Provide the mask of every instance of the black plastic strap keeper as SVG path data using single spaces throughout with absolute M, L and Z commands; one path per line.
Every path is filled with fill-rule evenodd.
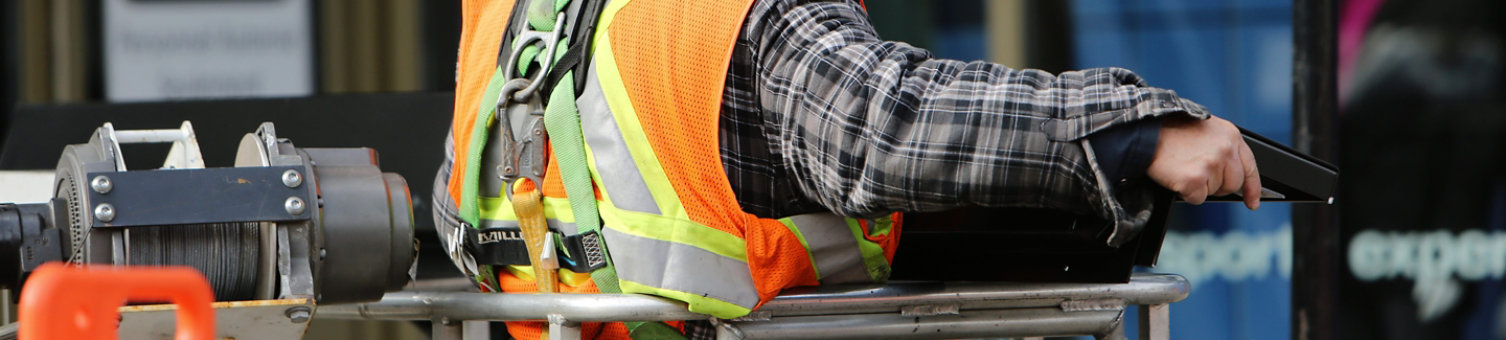
M 600 234 L 595 231 L 589 231 L 585 233 L 566 236 L 563 242 L 569 253 L 575 255 L 571 257 L 560 257 L 566 259 L 572 271 L 582 273 L 586 273 L 606 266 L 606 254 L 601 239 Z

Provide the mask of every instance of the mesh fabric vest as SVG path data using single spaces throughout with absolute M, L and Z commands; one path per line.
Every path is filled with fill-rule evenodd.
M 718 134 L 720 105 L 733 45 L 752 1 L 613 0 L 604 8 L 595 36 L 583 91 L 577 94 L 586 158 L 602 222 L 602 232 L 622 292 L 652 294 L 686 302 L 690 310 L 726 319 L 742 316 L 788 287 L 849 282 L 885 281 L 899 233 L 899 214 L 877 219 L 846 218 L 826 213 L 763 219 L 744 212 L 736 200 L 721 163 Z M 482 175 L 464 173 L 466 149 L 478 147 L 470 137 L 477 111 L 488 105 L 484 93 L 496 66 L 498 46 L 512 6 L 511 1 L 467 1 L 460 57 L 454 128 L 455 169 L 448 190 L 457 203 L 462 198 L 462 178 Z M 558 176 L 559 165 L 577 166 L 551 158 L 543 186 L 545 210 L 551 225 L 574 221 Z M 481 220 L 504 221 L 513 218 L 505 198 L 482 194 Z M 504 292 L 533 292 L 526 269 L 499 270 Z M 562 291 L 594 292 L 589 277 L 562 275 Z

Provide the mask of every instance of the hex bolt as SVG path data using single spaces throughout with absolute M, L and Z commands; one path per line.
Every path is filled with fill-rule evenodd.
M 301 174 L 297 171 L 292 169 L 288 169 L 283 173 L 281 178 L 284 185 L 289 188 L 295 188 L 301 185 L 303 181 Z
M 106 194 L 110 192 L 113 188 L 113 182 L 106 176 L 101 175 L 95 177 L 91 180 L 90 187 L 96 192 L 100 194 Z
M 294 196 L 287 198 L 284 205 L 285 209 L 289 214 L 294 216 L 302 214 L 305 210 L 306 206 L 304 201 L 301 198 Z
M 294 323 L 306 323 L 311 317 L 311 309 L 307 306 L 295 306 L 285 310 L 285 315 Z
M 108 203 L 101 203 L 95 207 L 94 211 L 94 216 L 98 219 L 103 222 L 109 222 L 113 220 L 115 216 L 115 211 L 112 205 Z

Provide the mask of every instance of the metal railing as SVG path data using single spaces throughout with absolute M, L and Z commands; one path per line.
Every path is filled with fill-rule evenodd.
M 1191 286 L 1182 276 L 1162 274 L 1136 274 L 1125 284 L 895 282 L 880 286 L 838 286 L 791 290 L 742 318 L 722 320 L 687 311 L 683 303 L 658 297 L 632 294 L 502 294 L 444 291 L 406 291 L 390 293 L 377 303 L 319 306 L 315 318 L 387 320 L 436 320 L 436 334 L 460 338 L 461 329 L 474 320 L 497 321 L 541 320 L 550 323 L 552 339 L 579 339 L 581 322 L 630 321 L 713 320 L 721 339 L 859 338 L 908 338 L 1031 337 L 1078 335 L 1090 335 L 1102 338 L 1123 338 L 1124 310 L 1130 306 L 1140 306 L 1140 339 L 1168 339 L 1168 305 L 1186 298 Z

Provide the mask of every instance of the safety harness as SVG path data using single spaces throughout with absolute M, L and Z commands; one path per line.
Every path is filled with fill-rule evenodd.
M 579 273 L 589 273 L 600 293 L 620 293 L 617 276 L 601 236 L 601 221 L 588 166 L 579 110 L 574 102 L 584 86 L 593 37 L 605 0 L 532 0 L 525 6 L 514 6 L 509 32 L 504 36 L 497 67 L 486 92 L 498 98 L 493 110 L 479 112 L 476 123 L 471 145 L 486 145 L 486 148 L 469 148 L 466 173 L 494 176 L 502 182 L 500 193 L 509 199 L 519 226 L 476 228 L 474 222 L 479 221 L 481 176 L 466 176 L 459 209 L 463 223 L 460 241 L 476 265 L 473 275 L 487 289 L 499 292 L 494 266 L 531 265 L 540 292 L 554 292 L 558 280 L 555 269 L 564 268 Z M 550 148 L 554 155 L 576 228 L 573 234 L 550 228 L 544 211 L 542 191 Z M 676 338 L 684 336 L 677 330 L 661 322 L 625 322 L 633 338 Z M 494 168 L 482 169 L 483 157 L 493 160 Z

